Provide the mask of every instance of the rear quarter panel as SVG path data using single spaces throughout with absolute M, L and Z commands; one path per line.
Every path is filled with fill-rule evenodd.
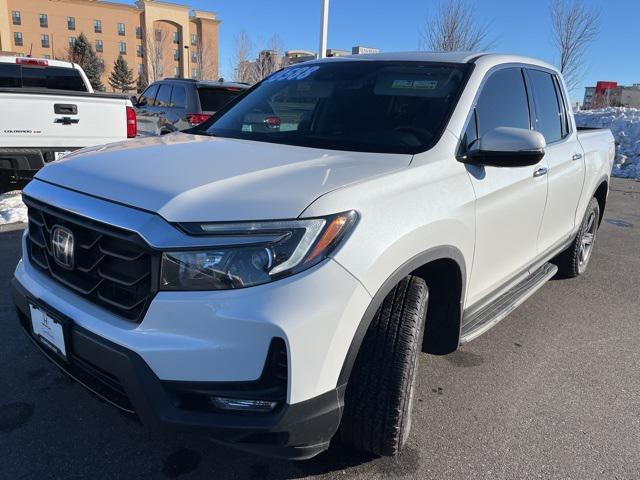
M 587 207 L 596 190 L 603 181 L 607 181 L 610 185 L 610 178 L 615 156 L 615 140 L 610 130 L 600 129 L 602 130 L 584 131 L 578 131 L 577 138 L 584 152 L 585 162 L 585 184 L 576 214 L 576 225 L 581 222 Z

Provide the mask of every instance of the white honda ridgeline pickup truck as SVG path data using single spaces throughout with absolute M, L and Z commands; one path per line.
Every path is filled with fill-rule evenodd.
M 136 413 L 146 425 L 194 432 L 241 449 L 278 457 L 306 459 L 326 449 L 334 435 L 350 446 L 375 454 L 392 455 L 401 450 L 409 434 L 419 352 L 446 355 L 494 326 L 553 276 L 574 277 L 586 271 L 606 203 L 615 142 L 609 130 L 577 131 L 563 80 L 556 69 L 535 59 L 491 54 L 403 53 L 334 58 L 286 68 L 256 85 L 204 123 L 185 132 L 85 149 L 45 166 L 23 192 L 30 219 L 12 287 L 20 321 L 31 339 L 49 358 L 86 387 L 124 411 Z
M 136 115 L 129 98 L 122 94 L 95 93 L 85 73 L 79 65 L 68 62 L 28 57 L 0 56 L 0 193 L 24 186 L 40 168 L 69 152 L 84 147 L 119 141 L 135 137 L 137 132 Z

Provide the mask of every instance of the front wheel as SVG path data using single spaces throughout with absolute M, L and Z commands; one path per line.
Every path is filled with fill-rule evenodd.
M 574 240 L 570 247 L 559 255 L 555 262 L 558 267 L 558 272 L 561 277 L 568 278 L 572 278 L 582 274 L 585 272 L 591 257 L 595 243 L 600 217 L 600 209 L 599 204 L 596 198 L 592 198 L 589 204 L 582 223 Z
M 409 276 L 403 279 L 387 296 L 376 313 L 366 334 L 359 352 L 347 387 L 344 412 L 340 432 L 340 436 L 343 442 L 359 450 L 378 455 L 397 455 L 405 444 L 410 430 L 414 388 L 418 357 L 421 348 L 428 296 L 428 290 L 425 281 L 419 277 Z

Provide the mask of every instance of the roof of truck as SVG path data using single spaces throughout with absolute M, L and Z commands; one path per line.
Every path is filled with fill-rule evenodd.
M 431 62 L 454 63 L 473 63 L 486 62 L 498 64 L 507 63 L 523 63 L 535 65 L 555 70 L 553 66 L 534 58 L 524 56 L 504 54 L 489 52 L 440 52 L 418 51 L 411 51 L 407 52 L 397 52 L 366 54 L 352 55 L 337 57 L 332 57 L 320 60 L 315 62 L 361 60 L 396 61 L 416 61 Z
M 68 68 L 77 68 L 78 65 L 70 62 L 36 57 L 10 56 L 5 55 L 0 57 L 0 63 L 16 63 L 16 59 L 31 60 L 36 60 L 40 61 L 47 62 L 48 66 Z

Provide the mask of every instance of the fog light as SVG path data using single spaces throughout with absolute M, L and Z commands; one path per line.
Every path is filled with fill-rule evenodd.
M 259 412 L 264 413 L 272 411 L 277 406 L 277 402 L 262 400 L 239 399 L 222 397 L 211 397 L 211 401 L 214 406 L 219 409 L 224 410 L 255 412 Z

